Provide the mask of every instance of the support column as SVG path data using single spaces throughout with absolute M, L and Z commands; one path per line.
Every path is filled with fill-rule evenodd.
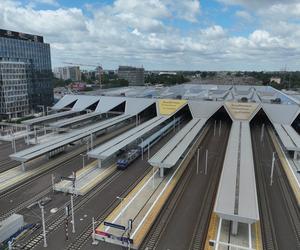
M 101 161 L 102 160 L 98 159 L 98 167 L 101 168 L 101 164 L 102 166 L 101 162 Z
M 298 160 L 298 152 L 296 151 L 294 151 L 294 155 L 293 159 L 296 160 Z
M 237 235 L 238 231 L 238 221 L 231 221 L 232 225 L 232 230 L 231 231 L 232 235 Z
M 26 163 L 22 162 L 22 171 L 25 172 L 26 168 L 25 164 Z
M 160 177 L 163 178 L 164 176 L 164 168 L 160 167 Z

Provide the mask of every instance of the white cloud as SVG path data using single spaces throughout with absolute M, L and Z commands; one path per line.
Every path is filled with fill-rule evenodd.
M 96 64 L 101 63 L 106 68 L 115 68 L 120 64 L 143 65 L 148 69 L 209 69 L 213 70 L 222 69 L 261 69 L 261 67 L 274 67 L 278 70 L 287 59 L 296 66 L 300 58 L 300 29 L 299 25 L 293 25 L 288 22 L 281 22 L 277 25 L 267 25 L 255 30 L 248 36 L 234 36 L 220 25 L 212 25 L 199 29 L 193 29 L 190 33 L 183 35 L 182 31 L 165 22 L 166 19 L 183 19 L 192 22 L 199 22 L 198 17 L 201 8 L 198 1 L 189 1 L 187 6 L 184 1 L 158 0 L 117 0 L 113 4 L 94 9 L 90 8 L 90 12 L 88 16 L 79 8 L 65 8 L 59 7 L 52 10 L 38 10 L 33 7 L 29 7 L 11 0 L 0 0 L 0 19 L 1 27 L 14 30 L 44 35 L 45 41 L 51 43 L 53 66 L 56 66 L 66 61 L 76 62 L 86 64 Z
M 249 22 L 253 20 L 251 19 L 253 19 L 251 15 L 246 11 L 238 10 L 240 11 L 236 11 L 235 15 L 240 18 L 241 18 Z
M 59 6 L 59 2 L 58 4 L 57 0 L 30 0 L 29 4 L 26 6 L 31 7 L 35 7 L 39 4 L 43 4 L 51 6 L 57 7 Z

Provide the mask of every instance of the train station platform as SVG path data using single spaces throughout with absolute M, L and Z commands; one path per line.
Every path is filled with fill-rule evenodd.
M 161 177 L 159 173 L 159 168 L 153 167 L 148 173 L 133 189 L 126 197 L 119 197 L 122 201 L 104 220 L 95 230 L 93 236 L 95 240 L 104 241 L 130 248 L 137 249 L 139 248 L 161 210 L 188 166 L 193 156 L 204 137 L 207 131 L 207 130 L 197 137 L 180 163 L 176 166 L 170 169 L 167 176 Z
M 46 143 L 50 141 L 55 140 L 61 137 L 61 135 L 55 132 L 52 132 L 38 136 L 32 138 L 28 140 L 29 144 L 32 144 L 33 145 Z
M 194 118 L 177 133 L 174 137 L 155 154 L 148 162 L 155 167 L 159 167 L 163 173 L 163 168 L 170 168 L 174 167 L 179 160 L 192 142 L 194 141 L 194 139 L 199 133 L 205 124 L 207 119 Z
M 25 150 L 23 150 L 17 153 L 10 155 L 11 158 L 17 161 L 24 163 L 51 152 L 58 149 L 62 148 L 69 144 L 87 137 L 116 125 L 127 120 L 132 117 L 129 115 L 121 115 L 116 117 L 109 119 L 103 121 L 75 131 L 61 135 L 59 138 L 52 140 L 42 144 L 37 145 Z
M 73 116 L 80 112 L 78 111 L 68 110 L 70 111 L 65 111 L 56 113 L 49 115 L 44 116 L 31 119 L 23 121 L 22 120 L 22 124 L 29 126 L 30 126 L 47 123 L 56 119 L 59 119 L 63 117 Z
M 53 167 L 51 164 L 44 164 L 43 166 L 36 168 L 31 168 L 26 171 L 23 171 L 21 166 L 18 166 L 8 170 L 1 173 L 0 174 L 0 193 L 2 193 L 18 184 L 22 183 L 29 179 L 34 177 Z
M 68 193 L 73 193 L 77 195 L 84 195 L 106 178 L 116 170 L 116 165 L 114 164 L 105 167 L 99 168 L 97 165 L 97 161 L 95 161 L 76 172 L 75 177 L 76 175 L 75 188 L 73 188 L 73 186 L 72 182 L 65 180 L 63 180 L 59 182 L 54 185 L 54 190 L 61 192 Z M 69 177 L 73 177 L 71 174 Z
M 297 159 L 297 157 L 300 151 L 300 137 L 299 135 L 294 129 L 291 125 L 285 124 L 279 124 L 273 123 L 273 125 L 277 133 L 277 134 L 285 149 L 289 151 L 294 151 L 294 159 Z
M 234 121 L 232 125 L 229 138 L 221 176 L 215 204 L 214 212 L 218 214 L 218 216 L 225 220 L 232 221 L 232 234 L 236 236 L 239 223 L 251 224 L 257 222 L 259 219 L 259 215 L 255 175 L 250 130 L 249 122 L 245 121 Z
M 286 175 L 292 189 L 297 201 L 298 205 L 299 207 L 300 205 L 300 174 L 299 176 L 300 170 L 300 165 L 299 161 L 292 158 L 287 154 L 283 148 L 283 147 L 275 133 L 274 130 L 269 127 L 268 128 L 271 138 L 276 150 L 276 152 L 281 163 L 284 171 Z
M 232 235 L 230 230 L 231 226 L 230 221 L 223 219 L 219 217 L 214 213 L 213 214 L 210 223 L 208 231 L 208 237 L 206 242 L 205 249 L 225 250 L 229 249 L 252 250 L 263 250 L 261 232 L 259 223 L 247 224 L 240 224 L 239 235 Z
M 88 120 L 99 117 L 101 117 L 101 114 L 97 112 L 92 112 L 90 113 L 89 113 L 81 115 L 67 119 L 65 119 L 55 122 L 48 124 L 50 128 L 62 128 L 71 126 L 79 123 L 83 123 Z
M 15 132 L 11 133 L 8 133 L 5 135 L 0 136 L 0 141 L 4 141 L 11 142 L 15 140 L 24 139 L 25 139 L 30 135 L 34 134 L 34 132 L 32 131 L 23 130 Z
M 135 141 L 139 139 L 144 135 L 167 120 L 170 117 L 166 117 L 158 116 L 153 118 L 148 121 L 141 124 L 130 130 L 111 140 L 92 150 L 88 153 L 89 157 L 98 159 L 99 161 L 104 160 L 116 154 L 120 150 L 124 148 Z
M 158 168 L 153 168 L 143 179 L 124 199 L 95 231 L 95 239 L 125 246 L 128 246 L 129 241 L 131 247 L 137 249 L 142 242 L 145 236 L 149 226 L 155 220 L 155 216 L 157 215 L 159 210 L 163 205 L 171 191 L 176 184 L 182 173 L 181 168 L 173 169 L 169 175 L 165 177 L 160 177 Z M 129 220 L 132 220 L 132 228 L 128 231 L 118 229 L 112 226 L 106 226 L 106 221 L 107 222 L 123 226 L 127 228 Z

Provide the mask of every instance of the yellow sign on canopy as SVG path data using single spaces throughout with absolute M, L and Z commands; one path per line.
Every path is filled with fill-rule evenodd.
M 184 106 L 187 102 L 186 100 L 182 100 L 166 99 L 162 99 L 160 100 L 159 101 L 159 111 L 160 115 L 171 115 L 177 111 Z

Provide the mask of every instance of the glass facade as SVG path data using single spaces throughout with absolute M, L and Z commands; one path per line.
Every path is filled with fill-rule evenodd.
M 36 109 L 38 105 L 42 105 L 51 106 L 53 103 L 53 89 L 50 52 L 50 45 L 43 42 L 42 37 L 37 37 L 41 39 L 31 39 L 31 37 L 36 38 L 36 36 L 23 34 L 15 32 L 13 37 L 9 37 L 7 34 L 2 36 L 0 31 L 0 54 L 1 74 L 0 78 L 1 104 L 1 114 L 11 112 L 3 108 L 12 105 L 6 100 L 12 100 L 14 91 L 15 91 L 16 98 L 21 98 L 16 104 L 15 110 L 21 109 L 19 104 L 23 103 L 27 114 L 30 109 Z M 27 103 L 24 99 L 26 95 L 23 93 L 21 94 L 22 98 L 18 95 L 20 90 L 27 91 Z M 7 91 L 9 87 L 11 91 Z

